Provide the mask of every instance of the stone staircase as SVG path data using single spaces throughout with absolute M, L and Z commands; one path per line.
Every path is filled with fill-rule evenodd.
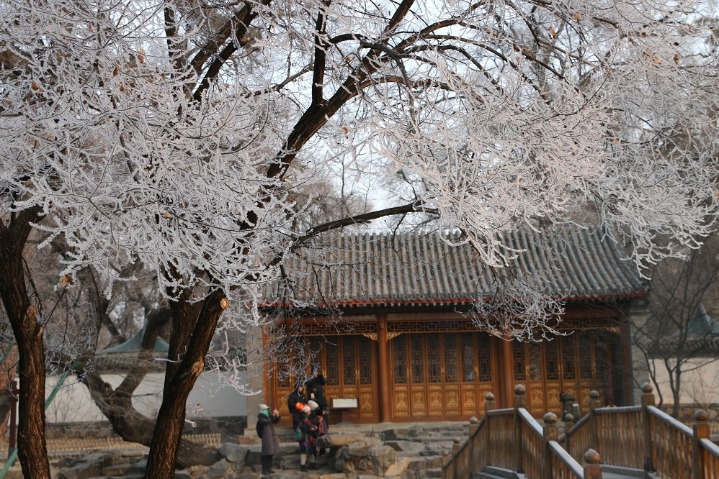
M 444 457 L 469 436 L 469 423 L 423 424 L 340 425 L 331 426 L 330 435 L 359 434 L 379 440 L 396 451 L 397 461 L 407 462 L 406 467 L 398 477 L 405 479 L 441 478 Z M 143 478 L 147 448 L 130 447 L 126 449 L 117 449 L 89 452 L 87 448 L 82 458 L 68 452 L 66 457 L 55 462 L 57 474 L 52 476 L 58 479 L 139 479 Z M 176 471 L 175 479 L 227 479 L 239 477 L 250 479 L 261 479 L 259 439 L 253 438 L 241 438 L 244 444 L 226 443 L 219 446 L 223 459 L 209 467 L 195 467 Z M 294 440 L 291 428 L 279 427 L 277 431 L 280 438 L 281 453 L 275 457 L 272 479 L 343 479 L 350 477 L 341 472 L 337 472 L 333 466 L 335 459 L 329 454 L 336 452 L 328 450 L 328 454 L 318 457 L 318 469 L 305 472 L 300 471 L 300 457 L 298 443 Z M 357 473 L 357 477 L 373 477 L 370 475 Z

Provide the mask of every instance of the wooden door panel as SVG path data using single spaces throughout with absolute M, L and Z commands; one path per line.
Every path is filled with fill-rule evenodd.
M 455 416 L 461 414 L 460 401 L 460 394 L 458 385 L 446 385 L 444 393 L 444 414 L 448 416 Z
M 526 407 L 531 414 L 536 417 L 541 417 L 546 411 L 544 384 L 543 382 L 527 382 L 526 386 Z
M 462 385 L 461 390 L 461 401 L 462 415 L 468 416 L 475 415 L 480 408 L 478 400 L 478 395 L 476 387 L 473 385 Z
M 426 388 L 422 385 L 413 385 L 411 388 L 411 402 L 410 407 L 412 416 L 427 416 L 428 412 L 427 407 L 427 395 Z
M 428 415 L 433 416 L 440 416 L 444 415 L 445 404 L 446 399 L 444 396 L 444 392 L 442 386 L 437 384 L 431 384 L 427 386 L 428 408 Z
M 395 385 L 393 389 L 392 394 L 393 416 L 402 418 L 406 418 L 410 416 L 410 400 L 409 387 L 406 385 Z
M 561 382 L 557 381 L 555 382 L 549 382 L 545 385 L 546 405 L 545 407 L 546 411 L 544 412 L 554 412 L 560 419 L 562 416 L 562 404 L 560 399 L 560 395 L 563 391 Z
M 359 415 L 359 419 L 374 418 L 377 414 L 377 396 L 376 392 L 373 388 L 363 387 L 360 388 L 358 409 Z
M 479 333 L 470 334 L 446 332 L 431 334 L 406 334 L 393 339 L 390 348 L 390 359 L 392 366 L 393 407 L 392 416 L 397 419 L 415 417 L 419 420 L 424 417 L 441 418 L 456 418 L 480 415 L 485 393 L 493 390 L 492 376 L 495 367 L 491 360 L 490 340 Z M 409 400 L 408 410 L 400 401 Z

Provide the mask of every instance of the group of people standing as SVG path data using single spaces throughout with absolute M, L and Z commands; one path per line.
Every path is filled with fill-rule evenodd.
M 308 468 L 317 469 L 317 456 L 324 454 L 324 448 L 318 449 L 316 445 L 317 439 L 328 432 L 329 407 L 324 392 L 326 381 L 321 372 L 316 372 L 305 384 L 299 382 L 288 398 L 288 408 L 292 418 L 292 426 L 295 433 L 295 439 L 299 441 L 301 470 L 305 472 Z M 279 412 L 276 408 L 270 413 L 269 406 L 265 404 L 260 404 L 257 425 L 257 434 L 262 440 L 261 458 L 262 464 L 262 474 L 272 474 L 273 456 L 279 452 L 279 442 L 273 425 L 279 422 L 280 418 Z
M 300 447 L 300 458 L 301 470 L 305 472 L 308 468 L 317 469 L 316 458 L 324 453 L 324 448 L 318 450 L 316 443 L 317 439 L 328 432 L 329 407 L 324 392 L 325 378 L 320 372 L 316 372 L 313 376 L 303 384 L 299 383 L 288 397 L 288 408 L 292 416 L 293 428 Z M 309 458 L 309 466 L 307 463 Z

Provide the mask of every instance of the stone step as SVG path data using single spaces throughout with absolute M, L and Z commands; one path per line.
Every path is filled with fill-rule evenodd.
M 441 467 L 439 468 L 431 468 L 425 469 L 425 472 L 423 476 L 425 478 L 443 478 L 442 469 Z

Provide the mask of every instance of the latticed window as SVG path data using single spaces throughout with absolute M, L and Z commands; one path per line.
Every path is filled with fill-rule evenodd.
M 457 365 L 457 344 L 456 337 L 453 333 L 452 335 L 446 335 L 444 343 L 444 354 L 445 376 L 445 382 L 458 382 Z
M 524 344 L 517 342 L 513 342 L 514 378 L 517 381 L 522 381 L 526 380 L 526 370 L 525 368 L 526 364 Z
M 548 380 L 559 380 L 559 369 L 558 346 L 558 341 L 556 340 L 545 342 L 545 352 L 546 372 Z
M 576 349 L 575 344 L 576 338 L 573 334 L 572 336 L 564 337 L 562 343 L 563 378 L 566 380 L 574 380 L 577 378 L 576 371 Z
M 480 334 L 477 339 L 478 343 L 479 363 L 479 373 L 481 382 L 492 382 L 491 352 L 491 340 L 489 336 L 485 334 Z
M 428 382 L 433 383 L 441 382 L 440 348 L 439 335 L 431 335 L 427 337 L 428 343 L 427 359 L 428 367 Z
M 592 371 L 592 331 L 586 330 L 579 333 L 579 357 L 580 379 L 592 379 L 593 376 Z
M 529 380 L 542 380 L 543 376 L 542 359 L 542 347 L 541 343 L 529 343 Z
M 362 337 L 358 338 L 359 362 L 360 384 L 363 385 L 367 385 L 372 384 L 372 343 L 367 338 Z
M 398 337 L 392 341 L 394 375 L 394 382 L 397 384 L 407 384 L 407 357 L 405 345 L 405 337 Z
M 339 337 L 330 337 L 325 344 L 326 356 L 326 373 L 325 375 L 328 385 L 335 386 L 339 384 L 339 370 L 338 343 Z
M 472 335 L 461 335 L 462 359 L 462 380 L 465 382 L 471 382 L 475 381 L 475 349 L 473 337 Z
M 343 351 L 342 355 L 343 359 L 343 385 L 356 385 L 355 368 L 355 362 L 354 337 L 343 337 Z
M 422 337 L 418 335 L 412 335 L 410 340 L 411 350 L 411 360 L 412 382 L 415 383 L 424 383 L 424 363 L 422 343 Z

